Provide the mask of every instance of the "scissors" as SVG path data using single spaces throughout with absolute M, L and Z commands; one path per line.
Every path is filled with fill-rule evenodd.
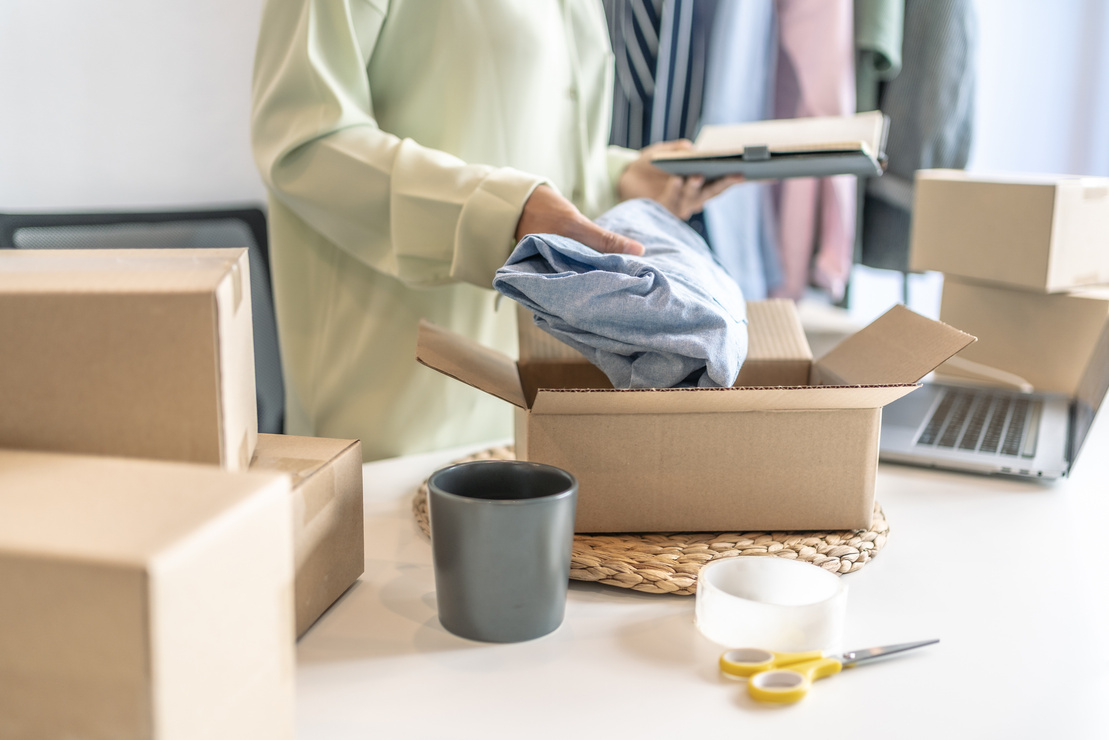
M 806 695 L 813 681 L 839 672 L 843 669 L 866 663 L 876 659 L 939 642 L 938 638 L 922 641 L 863 649 L 844 653 L 839 656 L 827 656 L 821 651 L 790 653 L 777 652 L 756 648 L 738 648 L 724 653 L 719 661 L 722 672 L 734 676 L 749 677 L 748 690 L 752 697 L 763 702 L 788 703 L 797 702 Z

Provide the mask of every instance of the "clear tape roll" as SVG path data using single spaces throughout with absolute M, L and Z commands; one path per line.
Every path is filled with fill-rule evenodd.
M 799 652 L 821 650 L 827 653 L 840 653 L 846 607 L 847 586 L 837 575 L 811 564 L 775 557 L 736 557 L 712 562 L 703 567 L 699 575 L 696 598 L 696 624 L 701 633 L 711 641 L 728 648 L 753 647 L 782 652 Z

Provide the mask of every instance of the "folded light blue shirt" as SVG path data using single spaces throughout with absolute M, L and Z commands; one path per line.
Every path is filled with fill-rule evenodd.
M 549 234 L 528 235 L 521 240 L 494 279 L 493 288 L 532 311 L 537 326 L 579 351 L 606 374 L 615 388 L 726 387 L 733 385 L 747 353 L 746 303 L 738 286 L 716 260 L 699 234 L 655 201 L 640 199 L 623 202 L 597 219 L 596 224 L 644 244 L 644 256 L 600 253 L 568 237 Z

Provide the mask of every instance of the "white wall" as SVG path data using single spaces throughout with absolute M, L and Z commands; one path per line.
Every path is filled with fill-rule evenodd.
M 1109 3 L 1102 0 L 976 0 L 980 29 L 978 93 L 973 151 L 967 169 L 1016 171 L 1109 176 Z
M 264 193 L 249 151 L 249 96 L 252 61 L 262 0 L 0 0 L 0 209 L 71 209 L 124 206 L 180 206 L 263 200 Z
M 1109 3 L 1104 0 L 975 0 L 979 26 L 978 71 L 975 126 L 968 170 L 984 172 L 1028 172 L 1109 176 Z M 905 278 L 901 273 L 856 266 L 853 271 L 849 312 L 857 323 L 866 324 L 902 300 Z M 934 273 L 908 275 L 908 306 L 925 316 L 938 317 L 943 276 Z

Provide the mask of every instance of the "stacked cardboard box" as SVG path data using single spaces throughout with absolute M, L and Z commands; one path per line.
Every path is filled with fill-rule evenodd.
M 932 270 L 944 273 L 940 320 L 976 335 L 979 341 L 936 371 L 937 376 L 1020 386 L 1077 397 L 1097 393 L 1086 389 L 1109 361 L 1109 256 L 1109 179 L 1095 177 L 975 174 L 949 170 L 921 170 L 916 176 L 910 263 L 913 270 Z
M 42 740 L 50 738 L 270 739 L 292 737 L 293 664 L 291 503 L 286 475 L 224 472 L 213 466 L 37 452 L 0 451 L 0 702 L 0 736 L 10 740 Z
M 246 470 L 257 442 L 257 421 L 248 263 L 246 249 L 223 250 L 0 250 L 0 423 L 0 448 L 31 449 L 217 464 L 232 470 Z
M 0 735 L 7 737 L 283 737 L 292 734 L 288 712 L 293 643 L 363 572 L 361 453 L 358 440 L 327 440 L 257 434 L 248 263 L 246 250 L 184 250 L 5 250 L 0 256 L 0 518 L 15 525 L 0 528 L 0 590 L 6 594 L 0 618 L 0 658 L 0 685 L 21 687 L 0 699 Z M 124 657 L 114 658 L 96 645 L 118 646 Z M 38 620 L 33 616 L 57 612 L 65 617 Z M 263 518 L 270 531 L 258 534 Z
M 1109 178 L 1071 176 L 974 174 L 958 170 L 919 170 L 915 179 L 910 258 L 910 269 L 919 271 L 932 270 L 974 282 L 998 284 L 1037 293 L 1059 293 L 1090 285 L 1109 284 Z

